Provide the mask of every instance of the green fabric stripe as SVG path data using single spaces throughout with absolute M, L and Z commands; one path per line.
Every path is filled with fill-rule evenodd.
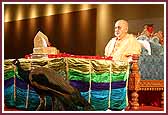
M 82 73 L 75 71 L 74 71 L 70 69 L 68 72 L 69 78 L 71 80 L 79 80 L 87 82 L 91 81 L 90 80 L 90 74 L 88 73 L 89 74 Z M 110 73 L 102 73 L 104 74 L 98 73 L 91 73 L 91 76 L 92 82 L 100 83 L 102 82 L 106 83 L 110 81 Z M 123 81 L 125 81 L 127 79 L 127 75 L 126 72 L 122 72 L 124 73 L 113 73 L 111 74 L 112 80 L 112 82 Z
M 89 82 L 90 78 L 90 74 L 78 73 L 80 72 L 74 71 L 70 69 L 68 72 L 69 81 L 70 80 L 80 80 L 85 82 Z
M 99 73 L 101 74 L 97 73 L 92 73 L 91 76 L 92 82 L 94 82 L 98 83 L 102 82 L 107 83 L 105 82 L 110 82 L 110 73 L 101 73 L 103 74 Z
M 120 73 L 114 73 L 110 76 L 112 76 L 112 82 L 115 81 L 123 81 L 127 80 L 127 72 L 122 72 Z
M 15 72 L 13 70 L 9 70 L 9 71 L 4 73 L 4 80 L 6 80 L 14 77 Z

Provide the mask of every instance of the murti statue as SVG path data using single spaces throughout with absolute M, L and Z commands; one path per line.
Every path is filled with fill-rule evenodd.
M 44 54 L 48 54 L 46 55 L 51 54 L 58 54 L 59 52 L 56 47 L 51 47 L 50 43 L 47 36 L 40 31 L 36 34 L 36 35 L 34 39 L 34 44 L 33 53 L 34 55 L 39 54 L 37 55 L 41 54 L 39 55 Z

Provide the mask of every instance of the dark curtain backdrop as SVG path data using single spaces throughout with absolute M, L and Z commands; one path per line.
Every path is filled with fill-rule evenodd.
M 33 51 L 33 40 L 35 36 L 39 30 L 43 32 L 48 38 L 52 45 L 61 51 L 61 53 L 66 53 L 78 55 L 95 55 L 96 51 L 96 9 L 91 9 L 89 10 L 79 11 L 68 13 L 52 15 L 53 16 L 47 16 L 36 18 L 22 20 L 18 21 L 8 22 L 4 23 L 4 57 L 5 59 L 14 58 L 21 58 L 25 56 L 27 54 L 31 54 Z

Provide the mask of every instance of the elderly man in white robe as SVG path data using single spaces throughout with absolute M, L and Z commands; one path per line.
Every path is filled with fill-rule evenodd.
M 113 61 L 114 60 L 127 61 L 129 62 L 132 61 L 132 55 L 136 54 L 139 55 L 140 55 L 141 51 L 141 46 L 140 44 L 132 34 L 128 34 L 128 22 L 125 20 L 118 20 L 115 24 L 115 37 L 111 39 L 108 43 L 105 48 L 105 56 L 112 56 Z

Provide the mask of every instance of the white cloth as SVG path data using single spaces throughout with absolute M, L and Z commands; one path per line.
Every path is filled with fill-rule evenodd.
M 112 38 L 114 39 L 111 39 L 105 48 L 105 54 L 103 55 L 107 56 L 111 56 L 112 52 L 113 51 L 116 40 L 116 38 Z
M 112 56 L 113 58 L 113 60 L 128 61 L 129 63 L 132 59 L 132 55 L 135 54 L 136 54 L 140 55 L 141 51 L 141 46 L 140 44 L 133 35 L 129 34 L 127 34 L 123 39 L 117 40 L 117 38 L 116 37 L 111 39 L 108 43 L 105 48 L 105 54 L 103 55 L 108 56 Z
M 151 48 L 150 43 L 146 40 L 138 40 L 139 44 L 140 42 L 142 46 L 147 50 L 149 55 L 151 55 Z

